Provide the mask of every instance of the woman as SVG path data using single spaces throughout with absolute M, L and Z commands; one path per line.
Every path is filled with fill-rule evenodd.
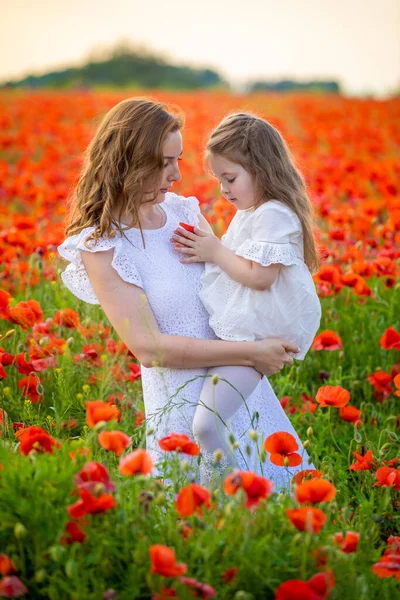
M 156 441 L 173 432 L 184 433 L 192 437 L 192 423 L 207 367 L 226 365 L 251 366 L 268 376 L 293 363 L 289 352 L 297 353 L 296 345 L 278 340 L 266 340 L 255 342 L 229 342 L 216 339 L 208 324 L 208 316 L 198 296 L 203 264 L 183 264 L 170 240 L 180 221 L 204 228 L 210 227 L 199 211 L 196 198 L 182 198 L 169 191 L 173 183 L 180 180 L 179 163 L 182 153 L 182 118 L 170 112 L 161 103 L 139 99 L 127 99 L 107 112 L 87 150 L 84 167 L 76 189 L 73 208 L 65 242 L 59 248 L 60 255 L 72 262 L 62 274 L 63 283 L 79 298 L 93 304 L 99 303 L 120 337 L 142 364 L 142 381 L 147 422 L 147 448 L 157 462 L 163 455 Z M 266 378 L 263 378 L 253 394 L 227 425 L 237 443 L 235 452 L 238 468 L 254 470 L 274 481 L 278 488 L 287 482 L 288 476 L 284 469 L 258 459 L 259 451 L 248 435 L 255 428 L 261 440 L 278 431 L 287 431 L 296 437 L 304 460 L 296 470 L 309 467 L 306 453 Z M 214 465 L 209 463 L 209 477 Z M 245 450 L 250 445 L 250 456 Z

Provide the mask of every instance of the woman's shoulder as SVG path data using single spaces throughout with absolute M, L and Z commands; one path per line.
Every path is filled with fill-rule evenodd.
M 104 234 L 104 235 L 98 237 L 94 236 L 96 230 L 96 226 L 90 226 L 83 229 L 79 232 L 66 238 L 61 245 L 58 246 L 58 253 L 64 258 L 76 264 L 80 261 L 80 250 L 91 252 L 105 251 L 120 246 L 123 242 L 122 235 L 119 231 L 114 231 L 109 235 Z
M 105 235 L 95 238 L 90 236 L 95 232 L 96 226 L 83 228 L 79 233 L 66 238 L 58 248 L 59 255 L 70 262 L 61 274 L 61 278 L 70 291 L 80 299 L 92 304 L 99 304 L 98 300 L 92 286 L 82 259 L 81 251 L 87 251 L 91 253 L 101 253 L 109 250 L 113 250 L 111 266 L 124 281 L 143 288 L 142 278 L 131 251 L 132 245 L 128 243 L 119 231 L 114 231 L 109 235 Z

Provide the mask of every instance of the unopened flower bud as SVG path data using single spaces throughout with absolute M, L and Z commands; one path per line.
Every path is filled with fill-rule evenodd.
M 223 451 L 219 447 L 214 453 L 214 460 L 216 464 L 220 463 L 224 455 Z
M 46 570 L 42 568 L 35 572 L 34 578 L 37 583 L 42 583 L 45 579 L 47 575 L 47 574 Z
M 95 431 L 99 431 L 103 429 L 107 426 L 107 421 L 102 420 L 102 421 L 97 422 L 94 428 Z
M 14 529 L 14 534 L 17 539 L 21 539 L 27 536 L 27 530 L 25 527 L 22 523 L 19 522 L 15 524 Z
M 304 441 L 303 445 L 304 449 L 308 448 L 310 444 L 310 440 L 308 439 Z
M 16 330 L 15 329 L 11 329 L 7 331 L 0 339 L 4 340 L 13 336 L 16 332 Z
M 213 385 L 216 385 L 217 384 L 219 380 L 219 376 L 218 374 L 214 374 L 212 377 L 212 381 Z
M 231 502 L 228 502 L 225 507 L 224 510 L 225 515 L 227 516 L 231 515 L 233 508 L 233 506 Z
M 249 435 L 250 437 L 253 441 L 257 441 L 258 437 L 258 434 L 256 430 L 251 430 L 253 431 L 250 431 Z
M 166 494 L 163 492 L 158 492 L 155 497 L 154 500 L 155 504 L 160 506 L 165 504 Z
M 286 456 L 284 459 L 284 466 L 287 467 L 290 465 L 290 459 Z
M 313 430 L 311 426 L 307 429 L 307 437 L 310 438 L 313 436 Z

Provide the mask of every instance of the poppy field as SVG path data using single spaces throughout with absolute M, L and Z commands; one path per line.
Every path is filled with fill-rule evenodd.
M 250 110 L 271 121 L 283 134 L 305 179 L 316 213 L 322 268 L 314 277 L 323 308 L 321 327 L 305 360 L 270 377 L 271 384 L 316 466 L 292 476 L 291 468 L 301 462 L 293 436 L 277 432 L 265 440 L 250 430 L 247 444 L 259 444 L 261 456 L 284 469 L 293 482 L 287 491 L 275 491 L 271 481 L 250 471 L 233 471 L 212 491 L 195 483 L 199 446 L 177 430 L 158 442 L 164 453 L 162 469 L 172 486 L 153 475 L 154 464 L 145 449 L 146 422 L 138 361 L 112 329 L 100 307 L 79 302 L 62 284 L 60 274 L 66 265 L 56 251 L 63 239 L 68 195 L 77 179 L 83 153 L 101 116 L 130 93 L 85 90 L 69 92 L 2 91 L 0 99 L 0 597 L 63 600 L 155 600 L 205 598 L 244 600 L 394 599 L 400 592 L 400 293 L 400 100 L 362 100 L 336 96 L 260 94 L 236 96 L 223 92 L 154 92 L 145 94 L 181 107 L 186 116 L 181 181 L 173 189 L 180 194 L 199 198 L 203 213 L 220 236 L 233 218 L 234 208 L 220 196 L 218 184 L 204 169 L 202 154 L 208 133 L 228 111 Z

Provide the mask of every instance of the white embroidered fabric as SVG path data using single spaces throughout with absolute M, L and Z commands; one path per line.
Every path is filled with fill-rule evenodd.
M 312 277 L 303 259 L 303 240 L 302 227 L 297 215 L 281 202 L 274 200 L 266 202 L 254 211 L 238 211 L 222 239 L 223 244 L 237 255 L 266 267 L 276 263 L 282 265 L 277 278 L 273 284 L 266 290 L 251 289 L 233 280 L 216 265 L 207 263 L 201 279 L 202 285 L 200 297 L 210 316 L 209 324 L 218 337 L 226 340 L 239 341 L 252 341 L 260 339 L 277 337 L 297 344 L 301 351 L 295 355 L 296 359 L 303 360 L 320 326 L 321 308 Z
M 121 234 L 89 244 L 90 252 L 96 252 L 114 248 L 113 266 L 123 280 L 138 286 L 144 290 L 161 332 L 171 335 L 208 339 L 217 338 L 208 323 L 209 317 L 199 297 L 201 287 L 200 278 L 204 269 L 203 263 L 184 264 L 179 261 L 180 256 L 169 241 L 180 220 L 198 226 L 199 205 L 196 198 L 185 198 L 169 192 L 162 206 L 167 220 L 162 228 L 154 230 L 144 230 L 145 248 L 142 243 L 140 231 L 134 228 L 125 232 L 126 240 Z M 312 468 L 301 442 L 266 378 L 263 378 L 255 391 L 248 400 L 235 414 L 227 425 L 239 445 L 235 452 L 238 469 L 252 470 L 274 481 L 276 490 L 288 486 L 293 475 L 301 469 Z M 207 369 L 196 369 L 146 368 L 142 366 L 142 383 L 148 432 L 147 437 L 147 448 L 156 462 L 164 458 L 165 454 L 158 446 L 157 440 L 173 432 L 184 433 L 193 439 L 192 422 Z M 61 279 L 74 295 L 87 302 L 94 304 L 98 302 L 81 259 L 81 250 L 87 250 L 83 243 L 94 228 L 88 228 L 77 235 L 67 238 L 59 248 L 60 255 L 70 261 Z M 261 463 L 259 456 L 262 441 L 271 434 L 279 431 L 287 431 L 296 438 L 303 461 L 298 467 L 288 469 L 274 465 L 268 459 Z M 258 448 L 248 435 L 252 429 L 256 429 L 259 436 Z M 196 459 L 181 454 L 181 458 L 196 466 Z M 162 475 L 156 468 L 153 473 Z

